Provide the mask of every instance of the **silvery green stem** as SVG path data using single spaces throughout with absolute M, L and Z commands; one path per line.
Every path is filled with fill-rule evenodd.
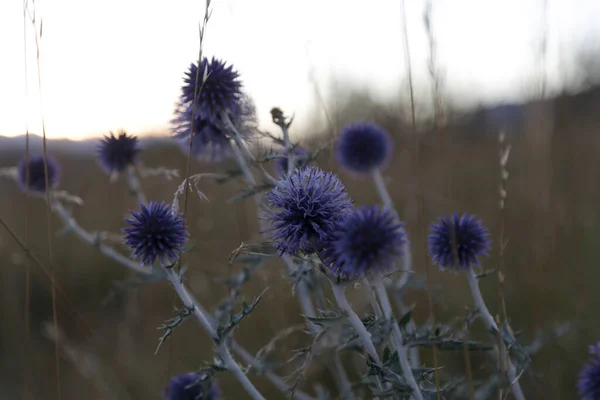
M 288 161 L 288 173 L 293 171 L 295 167 L 295 155 L 293 151 L 291 151 L 291 144 L 289 136 L 289 129 L 285 122 L 279 127 L 281 127 L 283 135 L 284 145 L 285 148 Z
M 296 293 L 303 313 L 307 317 L 312 318 L 316 317 L 314 306 L 312 301 L 308 287 L 305 281 L 301 280 L 298 284 Z M 319 328 L 312 322 L 307 320 L 308 327 L 312 332 L 316 332 Z
M 370 334 L 361 320 L 351 307 L 345 295 L 344 286 L 337 284 L 330 280 L 331 285 L 334 296 L 338 305 L 346 314 L 348 321 L 360 338 L 368 354 L 379 367 L 383 367 L 375 347 Z M 383 386 L 379 377 L 376 375 L 376 381 L 379 389 L 383 389 Z
M 375 169 L 372 173 L 372 177 L 376 186 L 379 195 L 385 207 L 393 210 L 395 209 L 393 202 L 388 192 L 383 178 L 379 169 Z
M 345 295 L 344 286 L 331 282 L 331 286 L 333 291 L 334 296 L 338 305 L 347 315 L 348 321 L 360 338 L 369 356 L 380 366 L 382 365 L 378 354 L 373 342 L 370 334 L 361 320 L 351 307 Z
M 408 281 L 411 271 L 413 271 L 411 245 L 410 240 L 405 229 L 404 230 L 406 242 L 404 246 L 403 259 L 403 269 L 406 271 L 401 274 L 399 279 L 395 282 L 393 290 L 400 290 Z M 382 176 L 380 170 L 378 168 L 372 172 L 372 177 L 376 186 L 379 196 L 384 206 L 391 210 L 395 210 L 392 200 Z M 411 365 L 415 368 L 420 366 L 420 357 L 418 348 L 411 348 L 409 351 L 411 356 L 410 359 Z M 411 323 L 407 328 L 408 333 L 413 333 L 414 329 L 414 323 Z
M 54 212 L 71 231 L 83 241 L 98 248 L 104 255 L 130 269 L 143 274 L 149 274 L 151 271 L 138 263 L 119 253 L 112 247 L 100 241 L 97 236 L 83 229 L 57 199 L 51 199 L 51 208 Z
M 386 319 L 392 319 L 392 334 L 403 374 L 404 378 L 412 390 L 412 395 L 415 400 L 424 400 L 418 384 L 414 376 L 412 368 L 408 358 L 408 353 L 406 348 L 404 345 L 404 339 L 397 322 L 394 320 L 394 316 L 392 312 L 392 308 L 385 288 L 381 279 L 377 279 L 373 283 L 381 305 L 383 313 Z
M 139 204 L 148 205 L 147 199 L 141 187 L 140 181 L 138 177 L 134 166 L 129 166 L 127 170 L 127 179 L 129 187 L 133 195 L 135 195 Z
M 194 301 L 181 281 L 181 278 L 174 272 L 172 268 L 165 268 L 167 278 L 173 286 L 178 296 L 186 307 L 193 309 L 193 314 L 213 341 L 217 342 L 218 337 L 215 329 L 203 311 L 199 308 L 195 307 Z M 231 372 L 242 385 L 248 394 L 255 400 L 266 400 L 254 386 L 231 355 L 225 343 L 221 341 L 217 346 L 217 351 L 223 362 L 226 369 Z
M 240 145 L 238 144 L 238 140 L 235 140 L 238 136 L 234 134 L 234 143 L 231 147 L 234 153 L 236 161 L 237 161 L 238 165 L 242 172 L 248 184 L 255 186 L 256 182 L 255 178 L 247 164 L 245 156 L 242 154 Z
M 476 305 L 477 309 L 482 317 L 488 330 L 496 335 L 499 335 L 499 329 L 492 315 L 486 305 L 480 290 L 478 283 L 478 278 L 475 272 L 470 267 L 467 273 L 469 286 Z M 513 394 L 517 400 L 525 400 L 525 398 L 518 379 L 519 378 L 515 367 L 511 360 L 505 345 L 502 341 L 501 348 L 497 350 L 499 352 L 498 356 L 506 359 L 508 377 L 509 377 L 511 384 L 511 389 Z

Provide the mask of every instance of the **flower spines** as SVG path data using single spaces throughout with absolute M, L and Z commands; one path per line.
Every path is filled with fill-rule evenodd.
M 152 202 L 147 206 L 141 205 L 141 212 L 131 211 L 132 217 L 125 220 L 131 227 L 121 229 L 125 234 L 125 243 L 133 250 L 132 257 L 139 260 L 142 265 L 152 266 L 157 259 L 162 263 L 172 262 L 178 258 L 178 253 L 182 251 L 189 235 L 186 229 L 185 222 L 181 216 L 174 213 L 169 206 L 164 203 Z
M 359 174 L 369 174 L 375 170 L 384 167 L 392 155 L 393 145 L 390 135 L 378 125 L 367 122 L 358 122 L 344 127 L 341 132 L 335 148 L 335 156 L 340 165 L 346 170 L 352 173 Z
M 266 232 L 275 241 L 279 254 L 293 255 L 300 252 L 311 253 L 320 251 L 337 228 L 347 212 L 351 211 L 352 203 L 343 184 L 334 174 L 325 172 L 317 167 L 308 167 L 295 170 L 277 182 L 275 188 L 265 196 L 268 204 L 264 215 L 271 224 L 270 229 Z
M 28 161 L 26 156 L 23 157 L 17 166 L 17 181 L 21 189 L 25 192 L 38 193 L 38 194 L 45 193 L 46 189 L 46 174 L 44 156 L 42 155 L 31 155 Z M 54 189 L 58 186 L 60 178 L 60 167 L 57 161 L 52 157 L 48 155 L 47 158 L 48 180 L 49 188 Z M 27 184 L 27 167 L 29 164 L 29 187 Z
M 600 342 L 590 346 L 590 356 L 588 361 L 580 372 L 578 376 L 577 386 L 580 397 L 581 395 L 581 400 L 600 400 Z
M 191 104 L 197 95 L 197 110 L 207 118 L 211 119 L 219 116 L 222 112 L 236 114 L 239 110 L 239 104 L 241 97 L 242 84 L 239 79 L 239 73 L 233 70 L 233 65 L 227 66 L 224 62 L 213 57 L 210 62 L 206 57 L 201 62 L 199 72 L 196 64 L 192 63 L 184 79 L 185 84 L 182 87 L 182 102 Z
M 360 207 L 349 213 L 336 230 L 323 253 L 323 257 L 332 272 L 343 279 L 352 279 L 374 274 L 381 274 L 390 271 L 403 255 L 406 239 L 403 227 L 403 223 L 399 221 L 395 212 L 386 208 L 380 208 L 374 205 Z
M 461 269 L 466 270 L 473 266 L 479 264 L 478 257 L 488 255 L 487 251 L 490 249 L 489 232 L 474 215 L 464 214 L 460 216 L 456 212 L 451 216 L 447 216 L 439 219 L 438 223 L 431 226 L 431 232 L 428 238 L 429 248 L 429 252 L 434 263 L 438 264 L 442 270 L 446 269 L 457 270 Z
M 218 400 L 221 393 L 215 381 L 213 380 L 209 382 L 203 381 L 198 373 L 184 373 L 172 377 L 167 386 L 165 396 L 166 400 Z
M 100 142 L 97 151 L 98 158 L 102 167 L 109 173 L 121 173 L 129 166 L 134 164 L 140 151 L 138 137 L 129 135 L 124 131 L 120 131 L 118 135 L 111 133 L 103 138 Z

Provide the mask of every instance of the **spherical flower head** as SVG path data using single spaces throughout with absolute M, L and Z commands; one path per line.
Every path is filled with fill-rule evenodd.
M 101 165 L 109 174 L 123 172 L 129 166 L 134 164 L 140 151 L 138 145 L 139 141 L 136 136 L 128 136 L 125 131 L 120 131 L 116 137 L 112 132 L 100 141 L 97 152 L 98 158 Z
M 214 118 L 224 112 L 227 113 L 235 112 L 239 101 L 242 95 L 241 91 L 242 85 L 240 81 L 238 72 L 233 70 L 233 66 L 227 66 L 224 62 L 213 57 L 210 61 L 206 58 L 202 59 L 199 72 L 196 64 L 192 63 L 189 70 L 186 74 L 182 88 L 182 102 L 192 104 L 196 93 L 197 97 L 197 108 L 202 114 L 208 118 Z
M 395 212 L 387 208 L 382 209 L 374 205 L 360 207 L 348 214 L 334 234 L 323 253 L 325 261 L 333 273 L 343 279 L 353 279 L 369 275 L 386 273 L 391 270 L 396 263 L 400 261 L 406 241 L 403 225 L 399 220 Z
M 181 145 L 184 154 L 188 154 L 189 150 L 190 136 L 192 140 L 192 154 L 196 159 L 211 162 L 216 162 L 232 156 L 231 141 L 231 133 L 221 114 L 210 118 L 198 108 L 194 114 L 193 104 L 181 102 L 175 111 L 175 116 L 171 122 L 174 137 Z M 247 140 L 256 130 L 256 116 L 253 101 L 245 95 L 237 104 L 229 116 L 231 123 L 233 123 L 243 140 Z M 192 125 L 192 114 L 195 119 Z
M 295 255 L 300 252 L 308 254 L 321 251 L 325 243 L 330 239 L 344 217 L 351 210 L 352 204 L 343 184 L 338 177 L 331 173 L 327 173 L 317 167 L 307 167 L 294 170 L 291 174 L 285 175 L 266 196 L 267 204 L 265 215 L 271 226 L 267 232 L 276 244 L 279 254 Z
M 488 256 L 487 252 L 490 248 L 489 235 L 488 231 L 474 215 L 464 214 L 460 217 L 457 212 L 452 215 L 440 218 L 438 223 L 431 226 L 431 232 L 428 238 L 429 250 L 431 256 L 434 262 L 438 264 L 442 270 L 447 269 L 456 271 L 460 269 L 467 270 L 473 265 L 479 265 L 478 256 Z
M 166 391 L 166 400 L 218 400 L 220 395 L 220 391 L 215 381 L 211 381 L 210 383 L 202 382 L 198 373 L 185 373 L 173 377 L 168 384 Z
M 600 400 L 600 342 L 589 347 L 590 353 L 590 358 L 579 374 L 577 385 L 579 394 L 581 396 L 581 400 Z
M 142 204 L 140 212 L 131 211 L 133 217 L 125 220 L 131 227 L 121 229 L 125 234 L 125 243 L 133 250 L 132 257 L 139 260 L 142 265 L 152 266 L 157 258 L 163 264 L 171 262 L 178 258 L 178 253 L 182 251 L 188 236 L 184 219 L 179 215 L 173 212 L 170 207 L 164 203 L 152 202 L 147 206 Z
M 384 167 L 392 155 L 393 145 L 390 135 L 378 125 L 367 122 L 359 122 L 344 127 L 336 144 L 335 153 L 337 160 L 343 168 L 352 173 L 359 174 L 369 174 L 375 170 Z
M 17 181 L 21 189 L 26 192 L 41 194 L 45 193 L 46 189 L 46 178 L 44 156 L 42 155 L 31 155 L 28 161 L 26 156 L 23 157 L 17 166 Z M 60 168 L 58 162 L 52 157 L 48 155 L 47 160 L 48 178 L 49 188 L 54 189 L 58 186 L 60 178 Z M 29 189 L 27 186 L 27 165 L 29 165 Z
M 309 156 L 308 152 L 302 148 L 296 147 L 293 152 L 294 154 L 294 160 L 296 167 L 301 167 L 305 166 Z M 275 169 L 278 176 L 281 177 L 288 172 L 288 163 L 289 157 L 284 154 L 284 157 L 279 157 L 275 159 Z

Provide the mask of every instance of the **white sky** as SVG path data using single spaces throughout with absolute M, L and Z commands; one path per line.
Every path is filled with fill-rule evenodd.
M 48 138 L 83 139 L 123 128 L 131 133 L 166 132 L 185 71 L 198 53 L 198 24 L 204 13 L 204 0 L 37 0 L 37 17 L 43 17 L 43 36 L 41 42 L 43 105 Z M 270 108 L 277 105 L 289 114 L 295 113 L 300 128 L 307 123 L 315 98 L 309 75 L 313 70 L 321 91 L 326 92 L 332 79 L 360 86 L 368 85 L 374 93 L 384 96 L 395 95 L 406 76 L 399 0 L 213 0 L 213 14 L 206 31 L 205 54 L 225 59 L 241 72 L 246 89 L 255 98 L 262 126 L 270 127 Z M 468 99 L 487 101 L 517 98 L 535 71 L 535 50 L 539 39 L 543 0 L 433 0 L 433 24 L 438 43 L 438 59 L 444 68 L 446 85 L 451 92 Z M 35 47 L 31 24 L 27 24 L 29 96 L 25 96 L 24 29 L 22 0 L 1 0 L 0 5 L 0 135 L 23 135 L 27 120 L 31 131 L 41 134 Z M 566 68 L 564 63 L 581 44 L 598 42 L 600 38 L 600 0 L 548 0 L 549 51 L 548 66 L 550 78 L 560 77 Z M 422 19 L 425 0 L 406 0 L 411 50 L 417 83 L 426 81 L 427 47 Z

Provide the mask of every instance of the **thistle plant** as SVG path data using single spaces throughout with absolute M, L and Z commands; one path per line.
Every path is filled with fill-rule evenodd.
M 394 145 L 390 134 L 374 122 L 357 121 L 342 128 L 333 145 L 338 165 L 353 178 L 370 177 L 383 204 L 356 204 L 341 177 L 316 165 L 321 151 L 292 141 L 292 122 L 279 107 L 271 110 L 272 120 L 281 132 L 281 136 L 258 131 L 252 99 L 245 93 L 241 73 L 221 58 L 203 56 L 202 51 L 185 73 L 172 122 L 172 138 L 190 156 L 207 163 L 226 160 L 230 169 L 221 173 L 187 173 L 169 202 L 154 197 L 148 201 L 141 180 L 163 176 L 161 172 L 144 175 L 139 167 L 144 154 L 137 136 L 123 132 L 107 134 L 97 145 L 98 166 L 114 180 L 126 172 L 127 183 L 138 204 L 124 220 L 119 244 L 110 241 L 107 233 L 88 230 L 77 221 L 71 208 L 84 206 L 83 200 L 75 194 L 57 190 L 60 178 L 60 166 L 52 157 L 26 155 L 17 166 L 2 174 L 12 177 L 24 192 L 47 195 L 45 200 L 68 232 L 136 275 L 135 288 L 150 283 L 168 283 L 179 300 L 174 316 L 165 316 L 156 352 L 160 352 L 163 344 L 177 336 L 180 325 L 194 319 L 206 335 L 198 335 L 196 340 L 208 340 L 215 352 L 197 360 L 199 370 L 170 375 L 162 396 L 168 400 L 200 399 L 211 400 L 233 396 L 229 387 L 218 384 L 221 374 L 231 374 L 244 389 L 246 398 L 265 399 L 256 383 L 256 375 L 264 375 L 283 396 L 304 400 L 332 398 L 359 399 L 465 399 L 465 380 L 462 372 L 432 368 L 421 361 L 419 351 L 455 351 L 478 352 L 492 360 L 507 360 L 503 376 L 493 375 L 477 384 L 472 398 L 489 398 L 490 386 L 511 392 L 516 400 L 526 399 L 520 381 L 530 369 L 531 348 L 521 344 L 506 320 L 501 325 L 492 315 L 479 288 L 479 280 L 489 275 L 475 271 L 492 248 L 487 228 L 470 213 L 443 216 L 431 226 L 428 242 L 430 259 L 444 271 L 466 275 L 476 310 L 449 323 L 416 323 L 403 291 L 423 267 L 411 261 L 411 233 L 396 209 L 381 172 L 391 163 Z M 211 309 L 198 300 L 186 282 L 188 270 L 208 267 L 202 263 L 187 265 L 183 257 L 193 236 L 187 229 L 192 217 L 185 210 L 189 192 L 196 192 L 201 201 L 209 198 L 200 187 L 200 181 L 211 180 L 224 185 L 239 179 L 246 185 L 230 202 L 253 198 L 261 224 L 259 243 L 243 243 L 233 251 L 228 264 L 242 263 L 241 272 L 222 278 L 227 294 Z M 290 282 L 289 289 L 299 302 L 304 324 L 300 329 L 288 328 L 274 338 L 263 337 L 264 347 L 251 352 L 236 340 L 237 328 L 251 320 L 269 286 L 263 285 L 261 294 L 246 302 L 243 289 L 266 261 L 276 259 Z M 582 399 L 600 399 L 599 346 L 594 345 L 589 363 L 582 369 L 577 386 Z M 319 357 L 335 378 L 337 392 L 329 395 L 302 383 L 308 368 L 320 363 Z M 292 358 L 279 359 L 275 347 L 289 332 L 299 330 L 309 338 L 312 344 L 295 350 Z M 481 317 L 493 342 L 467 341 L 462 327 L 469 327 Z M 272 145 L 268 157 L 258 157 L 254 146 L 259 133 Z M 347 292 L 360 285 L 369 292 L 364 306 Z M 431 384 L 432 374 L 444 376 L 440 386 Z M 163 171 L 165 177 L 179 176 L 159 165 L 154 171 Z M 274 177 L 265 168 L 267 158 L 274 162 Z

